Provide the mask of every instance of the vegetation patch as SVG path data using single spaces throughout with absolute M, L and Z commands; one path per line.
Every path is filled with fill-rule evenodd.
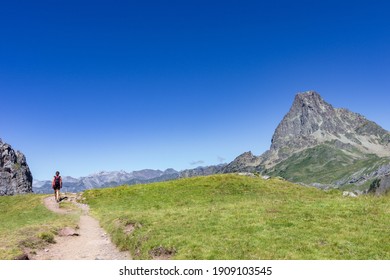
M 368 191 L 370 193 L 375 193 L 376 191 L 380 186 L 381 179 L 377 178 L 378 179 L 374 179 L 372 183 L 371 183 L 369 188 Z
M 18 163 L 14 163 L 16 164 L 13 164 L 13 169 L 15 170 L 19 170 L 21 167 L 22 166 Z
M 32 236 L 34 237 L 29 237 L 19 242 L 19 248 L 26 249 L 42 249 L 47 243 L 42 239 L 36 236 Z
M 42 232 L 38 234 L 38 237 L 43 240 L 43 241 L 47 243 L 54 244 L 56 243 L 54 239 L 54 234 L 49 232 Z

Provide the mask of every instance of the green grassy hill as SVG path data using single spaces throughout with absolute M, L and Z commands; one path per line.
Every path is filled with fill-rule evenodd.
M 390 233 L 390 197 L 361 196 L 357 198 L 344 198 L 340 192 L 335 190 L 327 192 L 312 188 L 303 187 L 278 179 L 265 180 L 235 175 L 216 175 L 143 185 L 112 188 L 86 191 L 83 196 L 91 208 L 92 214 L 98 218 L 103 226 L 112 236 L 114 242 L 123 250 L 129 250 L 135 259 L 169 258 L 176 259 L 390 259 L 390 244 L 388 240 Z

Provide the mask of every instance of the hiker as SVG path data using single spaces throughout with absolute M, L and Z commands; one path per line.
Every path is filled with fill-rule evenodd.
M 60 175 L 59 176 L 60 172 L 58 171 L 56 171 L 56 175 L 54 177 L 52 182 L 52 186 L 54 191 L 56 202 L 60 202 L 60 190 L 62 187 L 62 179 Z

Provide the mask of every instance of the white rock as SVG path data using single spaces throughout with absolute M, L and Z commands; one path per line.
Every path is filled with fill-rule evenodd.
M 357 197 L 357 195 L 356 194 L 352 192 L 344 191 L 343 194 L 344 197 Z

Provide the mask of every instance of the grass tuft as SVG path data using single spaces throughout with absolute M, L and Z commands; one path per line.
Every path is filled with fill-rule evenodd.
M 44 241 L 45 242 L 53 244 L 56 243 L 54 239 L 54 234 L 50 232 L 42 232 L 38 234 L 38 237 Z

